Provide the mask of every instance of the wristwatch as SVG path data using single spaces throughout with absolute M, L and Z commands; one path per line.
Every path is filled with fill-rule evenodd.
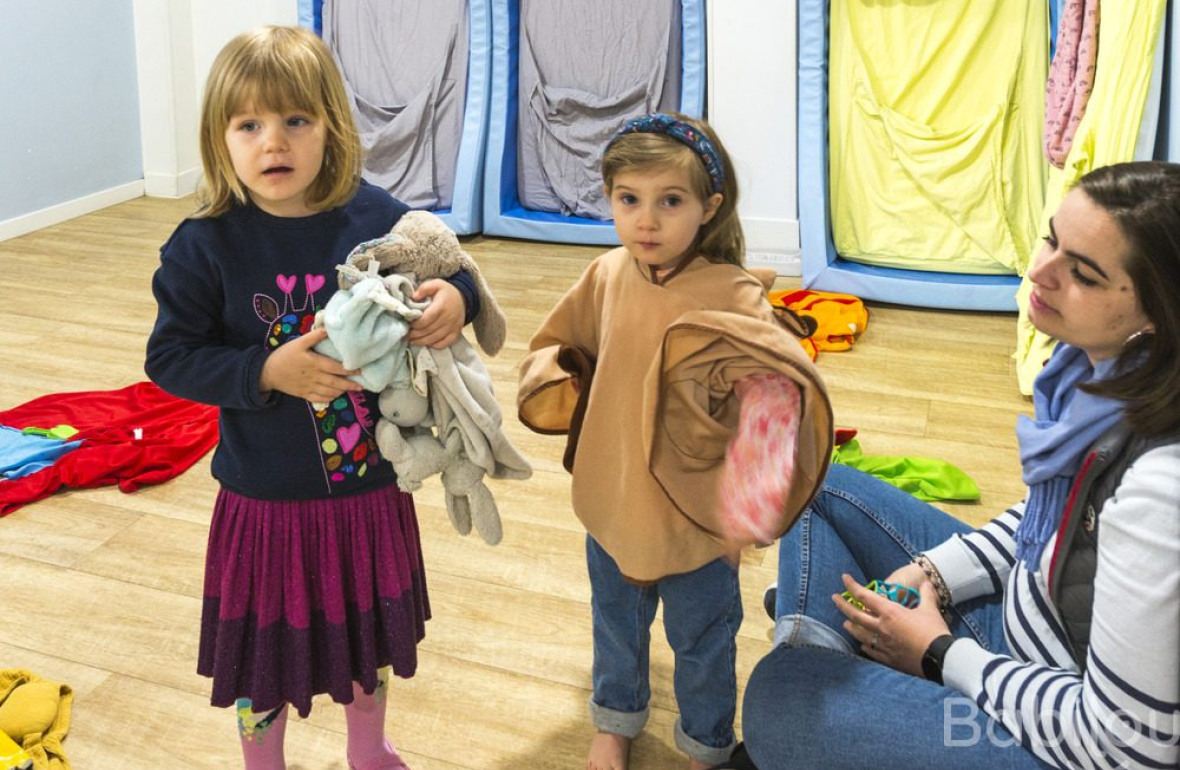
M 921 659 L 921 667 L 924 678 L 940 685 L 943 684 L 942 670 L 946 654 L 951 645 L 957 640 L 952 634 L 944 634 L 934 639 L 927 648 Z

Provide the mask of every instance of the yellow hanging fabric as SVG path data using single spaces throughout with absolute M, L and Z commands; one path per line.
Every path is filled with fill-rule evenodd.
M 1047 0 L 995 0 L 988 2 L 897 3 L 874 0 L 832 0 L 830 34 L 829 126 L 832 223 L 835 248 L 844 258 L 884 266 L 959 273 L 1012 274 L 1028 261 L 1043 200 L 1045 165 L 1040 153 L 1045 79 L 1048 65 Z
M 1133 159 L 1152 77 L 1156 48 L 1164 18 L 1167 0 L 1120 0 L 1101 4 L 1096 73 L 1086 112 L 1077 129 L 1062 169 L 1050 168 L 1044 205 L 1039 221 L 1038 231 L 1041 237 L 1048 234 L 1048 221 L 1056 211 L 1065 195 L 1082 176 L 1096 168 Z M 1018 309 L 1016 359 L 1019 390 L 1026 395 L 1031 394 L 1034 381 L 1057 341 L 1036 330 L 1029 321 L 1027 313 L 1031 284 L 1026 275 L 1017 294 Z M 1020 265 L 1023 274 L 1027 265 Z

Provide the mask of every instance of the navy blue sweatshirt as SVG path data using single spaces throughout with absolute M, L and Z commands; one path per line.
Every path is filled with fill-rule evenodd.
M 277 218 L 251 205 L 235 207 L 220 217 L 183 220 L 161 250 L 161 263 L 152 280 L 159 313 L 147 346 L 145 373 L 164 390 L 181 397 L 220 407 L 220 442 L 212 462 L 212 473 L 224 487 L 240 494 L 261 499 L 307 499 L 354 493 L 394 482 L 393 467 L 380 456 L 374 441 L 377 395 L 367 392 L 344 394 L 318 413 L 307 401 L 277 392 L 263 394 L 258 386 L 264 360 L 277 346 L 310 330 L 315 312 L 323 307 L 337 288 L 336 268 L 358 243 L 387 234 L 408 208 L 381 189 L 363 182 L 355 197 L 342 207 L 305 217 Z M 478 314 L 479 304 L 474 281 L 462 271 L 448 279 L 465 297 L 467 322 Z

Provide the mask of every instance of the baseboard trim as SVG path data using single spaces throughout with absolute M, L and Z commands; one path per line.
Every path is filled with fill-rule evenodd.
M 775 270 L 779 276 L 797 277 L 802 275 L 802 264 L 800 252 L 796 251 L 789 252 L 747 251 L 745 260 L 748 267 L 770 268 Z
M 191 194 L 195 191 L 201 175 L 201 168 L 193 168 L 179 174 L 146 173 L 144 183 L 145 187 L 144 194 L 153 197 L 180 198 Z
M 72 219 L 107 207 L 143 196 L 145 187 L 143 179 L 121 185 L 9 219 L 0 221 L 0 242 Z
M 799 224 L 797 220 L 742 217 L 742 223 L 747 248 L 746 261 L 748 266 L 774 268 L 780 276 L 801 276 L 802 270 L 799 243 Z

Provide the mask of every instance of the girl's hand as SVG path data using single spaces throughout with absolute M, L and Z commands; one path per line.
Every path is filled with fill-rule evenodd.
M 932 584 L 927 580 L 919 582 L 920 603 L 918 607 L 909 609 L 859 585 L 848 573 L 842 576 L 845 587 L 855 598 L 864 604 L 865 610 L 860 610 L 836 593 L 831 597 L 840 611 L 847 617 L 843 628 L 861 643 L 861 651 L 872 659 L 898 670 L 921 677 L 921 659 L 932 640 L 950 631 L 938 608 L 938 598 Z M 890 576 L 891 582 L 902 569 Z
M 466 307 L 461 292 L 453 285 L 443 279 L 431 279 L 422 283 L 415 292 L 412 298 L 417 301 L 431 300 L 423 315 L 411 324 L 408 340 L 412 344 L 439 349 L 450 346 L 459 337 L 464 324 Z
M 363 389 L 361 385 L 347 378 L 357 372 L 345 368 L 340 362 L 316 352 L 311 348 L 327 337 L 326 329 L 318 328 L 281 345 L 268 356 L 262 368 L 259 385 L 262 392 L 276 390 L 292 396 L 314 402 L 328 402 L 347 391 L 359 391 Z

